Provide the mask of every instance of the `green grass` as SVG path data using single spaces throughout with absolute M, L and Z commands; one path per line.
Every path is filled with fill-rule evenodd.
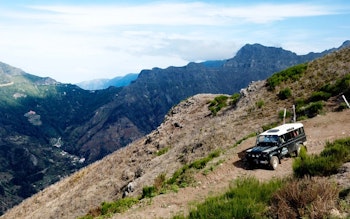
M 257 135 L 257 133 L 253 132 L 255 133 L 248 134 L 250 135 L 245 136 L 241 139 L 240 139 L 232 146 L 234 147 L 238 146 L 240 144 L 244 141 L 248 139 L 249 138 L 253 137 Z
M 278 93 L 278 96 L 281 101 L 282 100 L 288 99 L 288 98 L 292 96 L 292 90 L 290 88 L 286 88 L 282 90 Z
M 220 156 L 221 151 L 217 150 L 207 155 L 209 156 L 193 161 L 192 163 L 188 164 L 185 165 L 176 171 L 174 173 L 171 178 L 166 181 L 166 184 L 170 185 L 174 184 L 180 187 L 185 187 L 193 183 L 193 179 L 192 175 L 193 170 L 197 170 L 202 169 L 206 166 L 208 162 L 219 156 Z
M 127 198 L 120 199 L 113 202 L 103 202 L 100 207 L 97 208 L 92 211 L 88 214 L 82 217 L 79 217 L 79 219 L 85 219 L 102 218 L 100 219 L 106 218 L 110 218 L 113 214 L 125 212 L 127 210 L 131 207 L 139 202 L 139 199 L 131 197 L 125 197 Z
M 244 178 L 239 178 L 232 182 L 228 191 L 224 194 L 219 196 L 207 198 L 204 202 L 197 205 L 190 211 L 189 216 L 178 215 L 173 218 L 204 218 L 208 219 L 225 218 L 265 218 L 268 211 L 268 203 L 275 191 L 282 187 L 283 183 L 283 180 L 277 179 L 272 180 L 266 183 L 261 182 L 255 178 L 249 177 Z
M 222 108 L 223 108 L 227 106 L 227 101 L 229 97 L 225 95 L 221 95 L 216 97 L 215 96 L 214 100 L 211 101 L 209 105 L 209 110 L 213 113 L 211 114 L 215 116 Z
M 287 69 L 274 74 L 269 78 L 267 80 L 267 87 L 270 89 L 268 90 L 273 90 L 283 82 L 290 81 L 296 81 L 300 79 L 304 74 L 307 68 L 307 64 L 306 63 L 304 64 L 300 64 Z
M 231 105 L 235 106 L 239 100 L 241 96 L 240 93 L 233 93 L 235 94 L 231 95 L 231 100 L 230 105 Z
M 160 156 L 168 152 L 169 151 L 169 147 L 166 147 L 161 149 L 155 154 L 158 156 Z
M 327 143 L 325 149 L 318 155 L 307 155 L 305 150 L 302 150 L 300 156 L 293 163 L 293 167 L 294 175 L 299 178 L 306 176 L 328 176 L 337 173 L 340 166 L 344 163 L 350 161 L 350 138 L 345 138 L 343 139 L 339 139 L 332 143 Z

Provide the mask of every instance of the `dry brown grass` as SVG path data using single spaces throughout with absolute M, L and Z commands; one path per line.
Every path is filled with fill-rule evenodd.
M 331 182 L 326 178 L 318 177 L 313 177 L 315 178 L 294 179 L 290 182 L 282 189 L 276 193 L 273 197 L 272 202 L 271 214 L 277 216 L 275 217 L 283 219 L 294 218 L 300 218 L 321 219 L 327 217 L 330 213 L 332 209 L 337 209 L 337 202 L 338 198 L 339 190 L 335 183 Z

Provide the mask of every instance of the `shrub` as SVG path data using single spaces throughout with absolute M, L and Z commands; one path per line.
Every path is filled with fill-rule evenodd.
M 159 191 L 160 191 L 164 184 L 166 180 L 166 176 L 165 173 L 161 173 L 163 174 L 159 174 L 155 179 L 154 182 L 154 186 L 158 192 Z
M 166 147 L 161 149 L 157 152 L 157 156 L 160 156 L 168 152 L 169 148 L 170 147 Z
M 307 68 L 307 64 L 306 63 L 304 64 L 300 64 L 287 69 L 274 74 L 269 78 L 267 80 L 267 86 L 269 89 L 270 90 L 274 90 L 276 86 L 280 85 L 281 83 L 289 80 L 296 81 L 300 79 L 303 75 Z
M 314 102 L 322 100 L 326 101 L 327 100 L 331 97 L 331 94 L 323 91 L 316 91 L 318 92 L 313 92 L 310 98 L 309 99 L 310 102 Z
M 284 110 L 280 110 L 282 111 L 279 111 L 278 116 L 281 120 L 282 119 L 284 118 Z M 290 111 L 286 110 L 286 118 L 288 118 L 292 116 L 292 113 Z
M 216 115 L 222 108 L 227 106 L 227 102 L 228 96 L 224 95 L 220 95 L 220 96 L 215 97 L 213 101 L 211 101 L 209 105 L 209 110 L 213 113 L 211 114 Z
M 334 96 L 335 95 L 337 95 L 343 92 L 344 93 L 348 92 L 350 88 L 350 74 L 346 74 L 343 78 L 336 80 L 337 81 L 333 84 L 327 83 L 329 84 L 324 85 L 320 90 L 324 92 L 329 93 Z
M 312 155 L 308 156 L 304 150 L 302 149 L 299 157 L 294 160 L 293 165 L 294 176 L 301 178 L 305 176 L 328 176 L 337 173 L 342 164 L 346 162 L 350 161 L 350 138 L 346 138 L 344 139 L 337 140 L 333 143 L 327 143 L 325 149 L 318 155 Z
M 292 92 L 290 88 L 286 88 L 282 90 L 278 93 L 278 96 L 281 101 L 282 100 L 288 99 L 288 98 L 292 96 Z
M 265 104 L 263 100 L 258 100 L 260 101 L 256 102 L 256 106 L 259 108 L 262 108 L 264 105 Z
M 272 122 L 274 123 L 267 124 L 262 126 L 263 131 L 266 131 L 279 125 L 278 124 L 277 122 Z
M 308 116 L 306 117 L 311 118 L 317 115 L 322 111 L 323 107 L 323 102 L 321 101 L 317 101 L 319 102 L 312 102 L 307 105 L 306 105 L 302 107 L 297 107 L 296 114 L 297 112 L 298 116 Z
M 157 190 L 155 186 L 145 186 L 144 188 L 143 186 L 142 195 L 142 199 L 145 198 L 151 198 L 157 195 Z
M 236 104 L 239 100 L 241 95 L 239 93 L 235 93 L 231 96 L 231 100 L 230 105 L 236 105 Z
M 335 184 L 331 183 L 325 178 L 317 177 L 309 178 L 295 179 L 288 183 L 282 188 L 273 195 L 271 202 L 271 215 L 278 218 L 328 218 L 330 210 L 335 208 L 337 203 L 338 195 L 339 191 Z

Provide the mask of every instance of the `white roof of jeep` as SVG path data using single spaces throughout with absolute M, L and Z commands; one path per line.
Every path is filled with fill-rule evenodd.
M 260 134 L 261 135 L 275 135 L 280 136 L 289 132 L 296 129 L 303 127 L 303 124 L 301 123 L 287 123 L 289 124 L 284 124 L 268 130 Z

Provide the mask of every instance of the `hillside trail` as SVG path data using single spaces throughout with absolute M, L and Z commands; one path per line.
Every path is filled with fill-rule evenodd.
M 145 199 L 135 206 L 123 213 L 114 215 L 113 219 L 125 219 L 170 218 L 178 214 L 187 214 L 193 204 L 199 203 L 203 201 L 208 197 L 212 196 L 216 196 L 225 192 L 229 188 L 230 182 L 239 177 L 252 176 L 262 181 L 268 180 L 275 177 L 279 178 L 292 175 L 292 166 L 293 158 L 284 158 L 276 170 L 272 170 L 265 168 L 247 169 L 237 154 L 254 145 L 255 141 L 255 136 L 244 141 L 239 145 L 226 151 L 219 159 L 224 161 L 212 171 L 207 174 L 199 173 L 196 176 L 196 186 L 179 189 L 178 193 L 172 192 L 165 194 L 159 195 L 151 199 Z M 308 154 L 317 154 L 322 151 L 326 143 L 341 138 L 350 137 L 350 110 L 346 110 L 342 112 L 331 112 L 324 115 L 320 115 L 308 120 L 302 121 L 304 125 L 307 138 L 307 144 Z M 348 179 L 346 183 L 350 184 L 350 179 Z

